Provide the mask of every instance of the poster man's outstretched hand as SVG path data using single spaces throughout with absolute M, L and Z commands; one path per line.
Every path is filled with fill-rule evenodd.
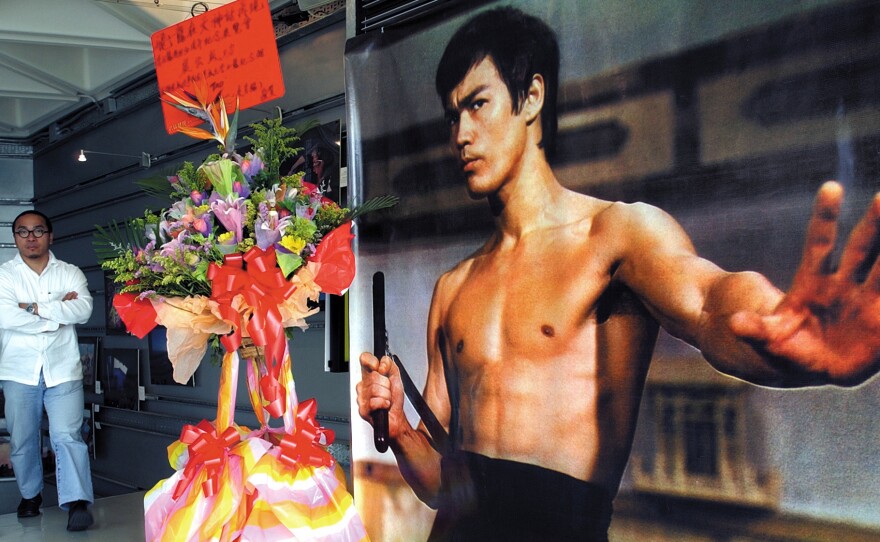
M 843 385 L 853 385 L 865 381 L 880 369 L 880 265 L 877 254 L 880 243 L 880 194 L 875 195 L 869 207 L 850 235 L 835 270 L 831 261 L 837 236 L 838 221 L 844 190 L 837 182 L 826 182 L 818 193 L 808 228 L 802 261 L 789 291 L 771 314 L 763 316 L 753 312 L 740 312 L 733 315 L 729 324 L 735 334 L 753 343 L 757 349 L 785 368 L 802 369 L 818 376 L 817 380 Z

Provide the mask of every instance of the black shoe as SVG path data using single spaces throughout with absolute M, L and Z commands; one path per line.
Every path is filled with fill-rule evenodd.
M 67 531 L 80 531 L 85 530 L 93 524 L 94 520 L 92 515 L 88 508 L 89 503 L 87 501 L 79 500 L 70 503 L 69 510 L 69 515 L 67 527 Z
M 26 498 L 22 498 L 17 509 L 17 517 L 22 518 L 36 517 L 36 516 L 40 515 L 40 507 L 42 503 L 42 499 L 41 494 L 37 494 L 35 497 L 27 499 Z

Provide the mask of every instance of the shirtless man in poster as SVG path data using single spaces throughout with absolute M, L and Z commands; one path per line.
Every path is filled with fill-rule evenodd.
M 357 388 L 359 414 L 369 422 L 375 409 L 389 409 L 389 443 L 405 478 L 421 500 L 438 509 L 432 540 L 605 540 L 614 498 L 631 448 L 639 404 L 659 326 L 700 349 L 705 358 L 720 371 L 763 386 L 794 387 L 827 384 L 850 386 L 866 381 L 880 369 L 880 265 L 874 263 L 866 279 L 856 279 L 880 236 L 880 196 L 876 196 L 849 238 L 835 272 L 827 271 L 843 194 L 838 183 L 822 185 L 810 220 L 802 262 L 789 293 L 782 293 L 757 272 L 729 273 L 697 256 L 688 236 L 669 215 L 650 205 L 604 201 L 567 190 L 557 181 L 545 155 L 555 136 L 558 48 L 553 32 L 540 21 L 510 8 L 478 14 L 451 39 L 438 68 L 437 87 L 449 121 L 451 146 L 459 159 L 472 198 L 487 198 L 497 227 L 484 246 L 437 280 L 428 320 L 428 374 L 423 396 L 451 437 L 449 450 L 435 451 L 425 426 L 411 427 L 403 412 L 404 394 L 399 371 L 390 358 L 361 354 L 362 378 Z

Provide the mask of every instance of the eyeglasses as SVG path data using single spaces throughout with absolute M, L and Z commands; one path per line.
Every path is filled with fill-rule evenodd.
M 46 228 L 38 227 L 30 230 L 24 228 L 20 228 L 15 231 L 15 234 L 19 237 L 25 239 L 31 234 L 36 238 L 40 238 L 49 231 Z

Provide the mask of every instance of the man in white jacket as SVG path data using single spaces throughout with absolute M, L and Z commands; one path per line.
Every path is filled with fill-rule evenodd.
M 86 322 L 91 315 L 93 303 L 84 274 L 75 266 L 56 259 L 49 249 L 53 239 L 51 220 L 39 211 L 25 211 L 14 220 L 12 227 L 19 254 L 0 267 L 0 376 L 6 400 L 5 414 L 11 439 L 11 459 L 22 499 L 17 512 L 20 518 L 37 517 L 42 502 L 43 472 L 41 460 L 40 427 L 44 406 L 48 416 L 50 438 L 55 452 L 58 501 L 69 513 L 67 530 L 84 530 L 94 523 L 88 504 L 94 502 L 87 446 L 80 435 L 84 400 L 81 365 L 75 326 Z

